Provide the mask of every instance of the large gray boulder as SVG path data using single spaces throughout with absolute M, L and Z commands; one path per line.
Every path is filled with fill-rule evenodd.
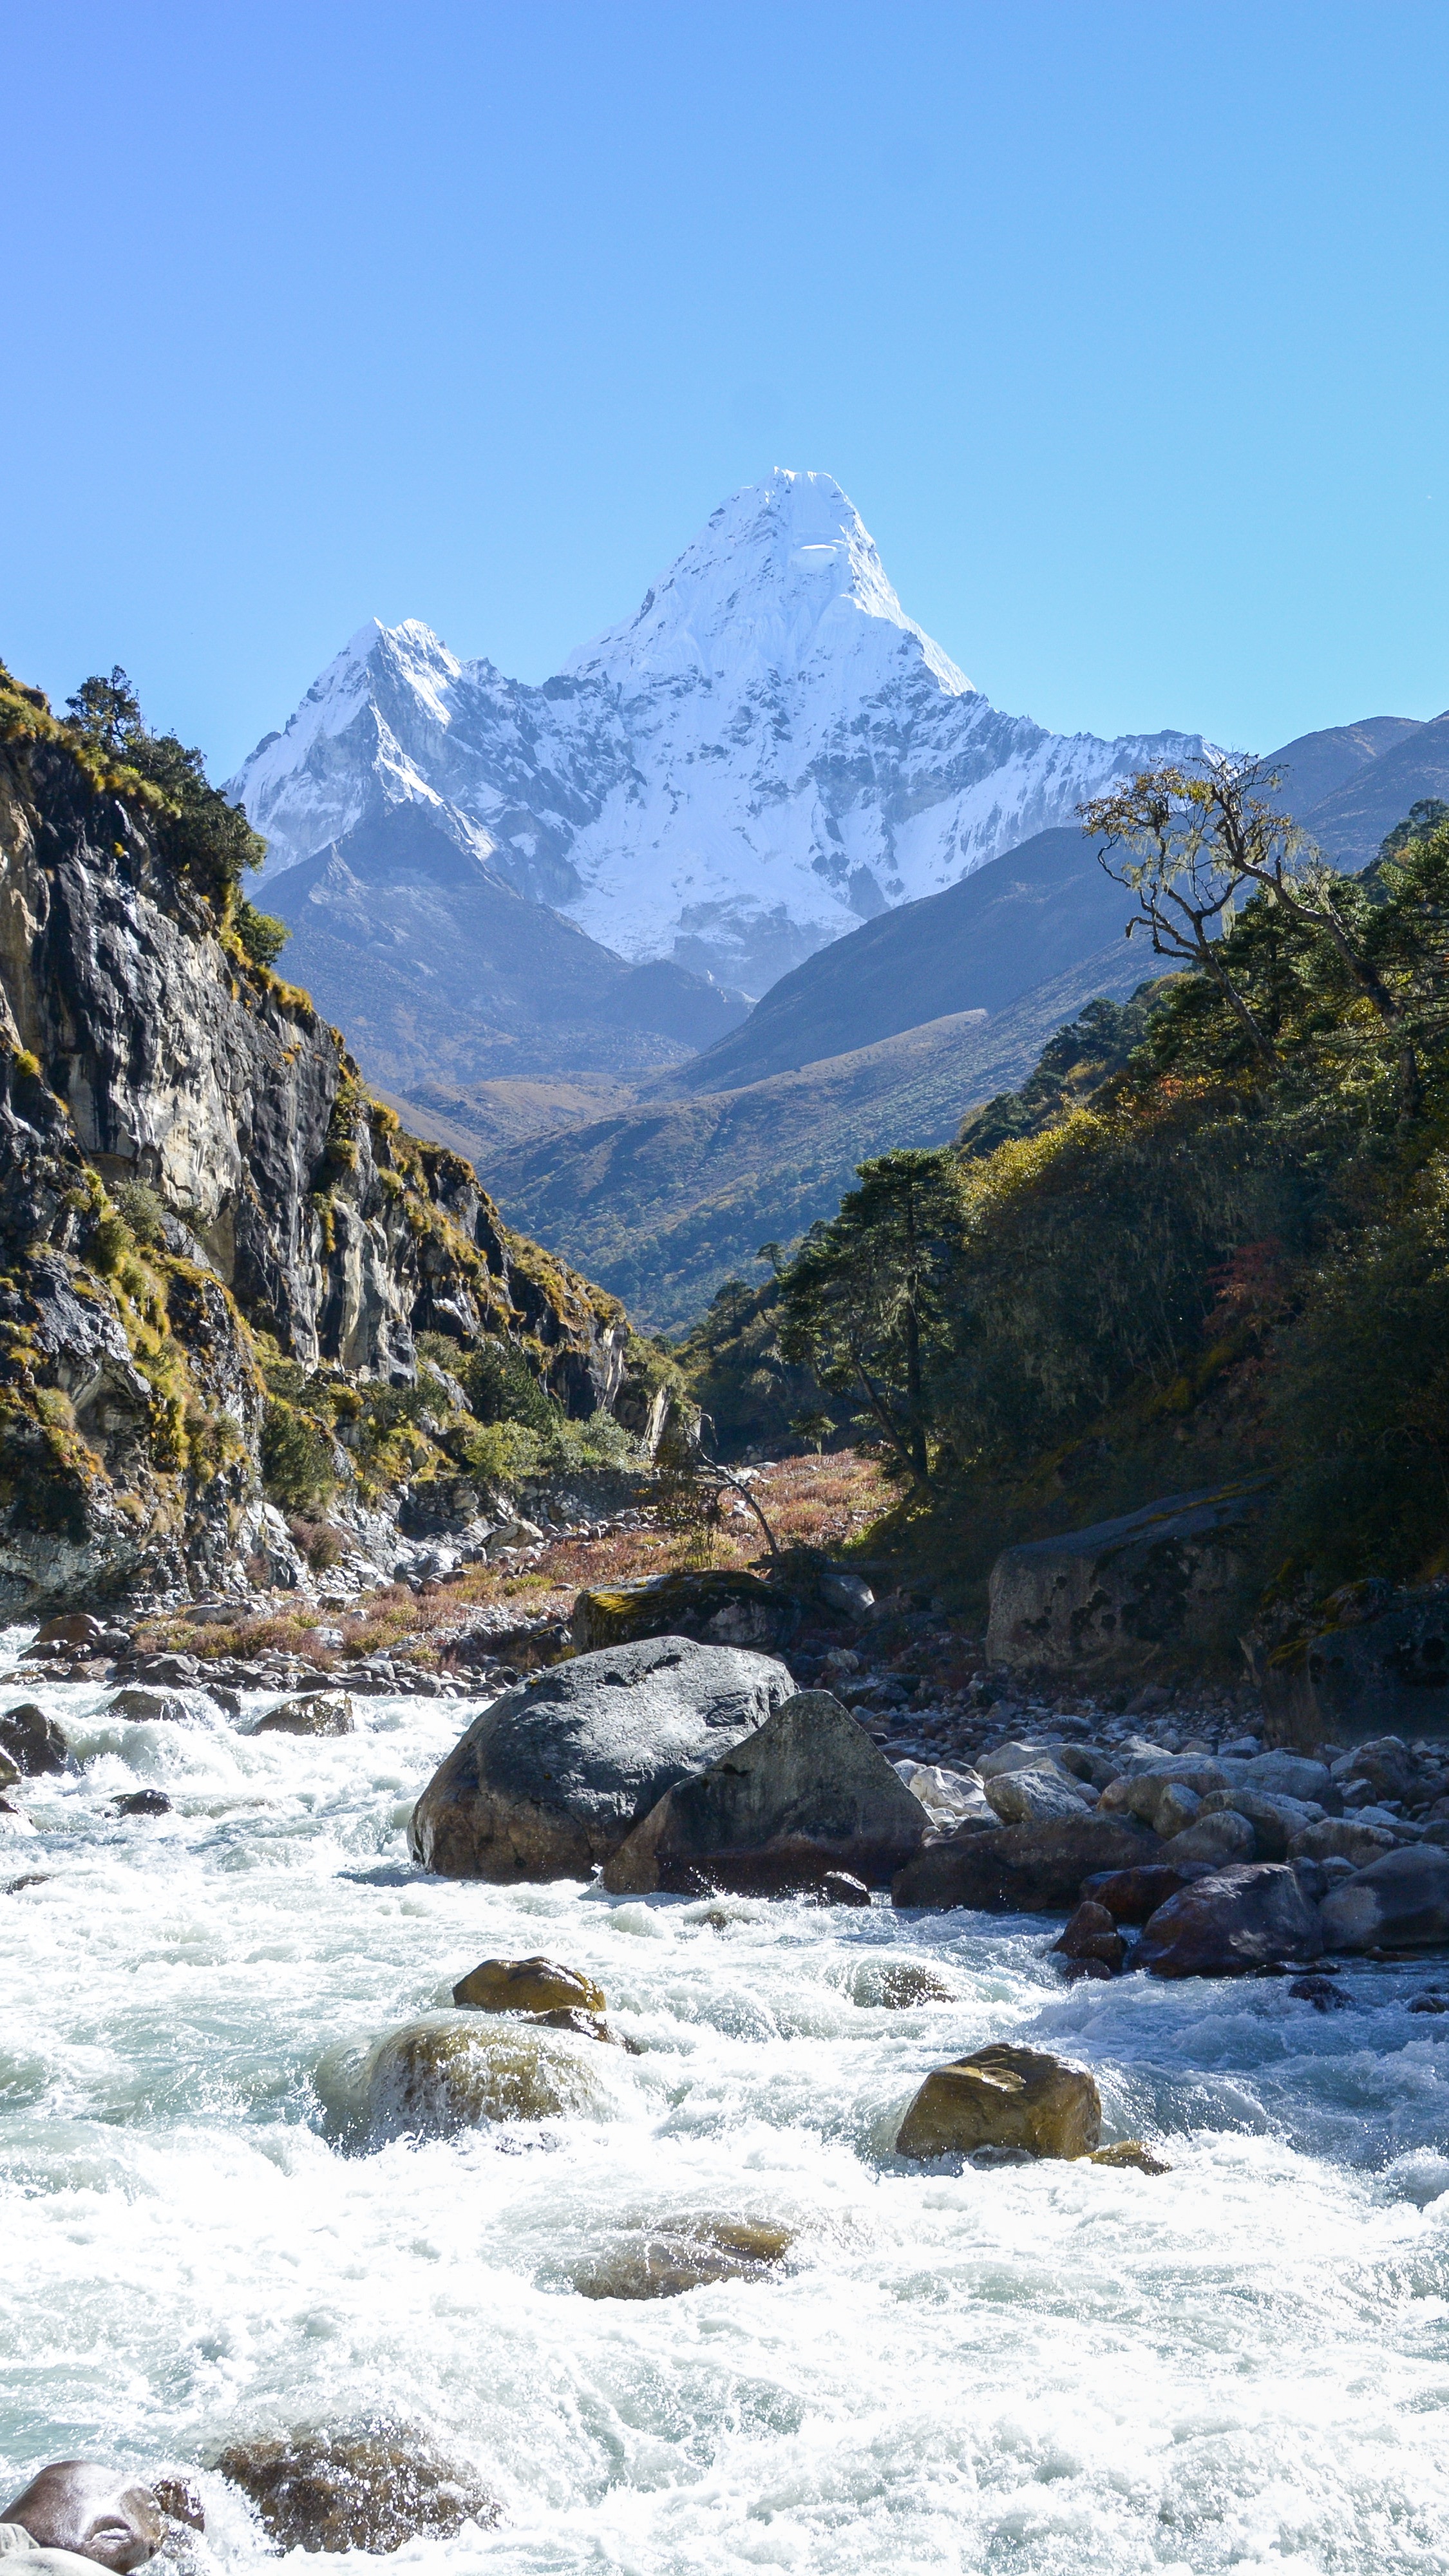
M 1168 1847 L 1132 1819 L 1082 1811 L 1079 1817 L 1003 1826 L 994 1831 L 970 1828 L 927 1844 L 892 1880 L 892 1900 L 895 1907 L 947 1910 L 959 1907 L 991 1912 L 1066 1912 L 1076 1904 L 1083 1880 L 1093 1873 L 1136 1869 L 1159 1861 Z
M 1251 1480 L 1215 1490 L 1169 1497 L 1116 1519 L 1005 1550 L 991 1574 L 987 1657 L 990 1662 L 1108 1680 L 1135 1678 L 1174 1664 L 1186 1650 L 1213 1649 L 1230 1639 L 1247 1569 L 1252 1524 L 1263 1505 L 1261 1486 Z
M 1133 1963 L 1162 1978 L 1239 1975 L 1266 1965 L 1316 1958 L 1324 1948 L 1324 1928 L 1317 1908 L 1306 1896 L 1292 1868 L 1285 1864 L 1254 1863 L 1227 1867 L 1198 1878 L 1166 1901 L 1147 1921 Z
M 603 1883 L 614 1893 L 691 1892 L 703 1882 L 737 1892 L 770 1893 L 819 1885 L 828 1871 L 847 1871 L 868 1885 L 886 1885 L 922 1845 L 928 1824 L 923 1808 L 854 1718 L 826 1691 L 791 1696 L 758 1729 L 721 1753 L 710 1765 L 673 1785 L 606 1864 Z
M 1332 1950 L 1417 1949 L 1449 1947 L 1449 1851 L 1430 1843 L 1389 1851 L 1329 1893 L 1322 1905 L 1324 1937 Z
M 409 1840 L 416 1859 L 439 1874 L 507 1882 L 523 1879 L 585 1878 L 612 1854 L 670 1787 L 755 1731 L 795 1689 L 785 1665 L 759 1653 L 664 1636 L 576 1657 L 506 1692 L 475 1720 L 429 1782 L 413 1813 Z

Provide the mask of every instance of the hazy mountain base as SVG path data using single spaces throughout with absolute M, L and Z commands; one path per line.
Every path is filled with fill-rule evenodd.
M 961 1012 L 874 1044 L 735 1091 L 660 1104 L 534 1140 L 490 1163 L 490 1183 L 512 1221 L 546 1245 L 565 1246 L 651 1330 L 683 1330 L 700 1315 L 723 1280 L 753 1268 L 762 1241 L 794 1242 L 815 1219 L 832 1213 L 862 1159 L 903 1143 L 944 1144 L 971 1108 L 1026 1079 L 1049 1036 L 1096 995 L 1122 996 L 1137 987 L 1150 960 L 1138 945 L 1121 941 L 1024 995 L 995 1017 Z

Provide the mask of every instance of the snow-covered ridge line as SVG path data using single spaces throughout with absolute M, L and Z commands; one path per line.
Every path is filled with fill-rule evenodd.
M 1000 712 L 904 612 L 859 514 L 830 476 L 779 471 L 727 501 L 626 621 L 583 647 L 541 688 L 509 680 L 485 659 L 460 662 L 424 624 L 365 625 L 314 684 L 284 729 L 259 745 L 230 787 L 270 842 L 269 875 L 380 825 L 411 804 L 452 844 L 631 959 L 668 955 L 756 993 L 813 950 L 886 907 L 934 892 L 1041 829 L 1071 821 L 1075 804 L 1137 766 L 1201 751 L 1200 736 L 1066 737 Z

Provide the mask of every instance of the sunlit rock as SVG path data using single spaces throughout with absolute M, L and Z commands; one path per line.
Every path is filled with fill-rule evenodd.
M 909 2105 L 896 2140 L 896 2153 L 917 2161 L 984 2148 L 1018 2149 L 1037 2157 L 1072 2158 L 1092 2153 L 1100 2137 L 1101 2105 L 1097 2084 L 1089 2072 L 1049 2053 L 996 2043 L 930 2073 Z

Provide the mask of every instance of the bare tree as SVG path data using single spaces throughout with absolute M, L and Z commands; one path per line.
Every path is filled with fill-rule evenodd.
M 1106 838 L 1100 864 L 1138 900 L 1126 934 L 1147 930 L 1156 953 L 1199 968 L 1214 980 L 1262 1058 L 1272 1060 L 1274 1046 L 1224 961 L 1222 937 L 1241 898 L 1261 892 L 1304 937 L 1328 939 L 1347 974 L 1386 1025 L 1396 1027 L 1404 1019 L 1400 1004 L 1345 919 L 1336 894 L 1342 883 L 1298 824 L 1272 800 L 1282 775 L 1254 759 L 1217 753 L 1192 771 L 1173 764 L 1139 774 L 1128 786 L 1078 807 L 1085 833 Z M 1409 1047 L 1403 1070 L 1407 1088 L 1417 1098 L 1417 1069 Z

